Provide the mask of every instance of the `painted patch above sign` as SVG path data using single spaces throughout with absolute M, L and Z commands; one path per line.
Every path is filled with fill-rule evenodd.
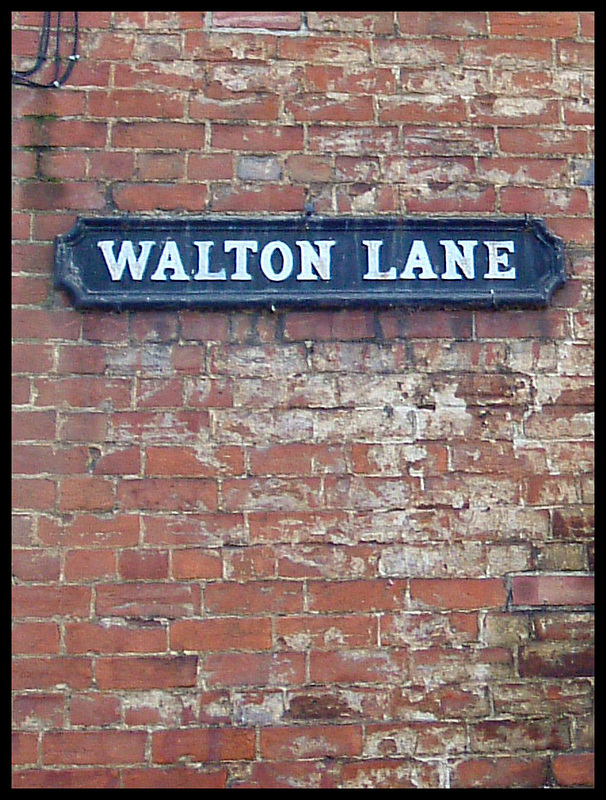
M 554 291 L 565 282 L 563 242 L 548 231 L 541 219 L 450 218 L 428 219 L 298 217 L 286 218 L 114 218 L 79 218 L 71 232 L 57 237 L 55 245 L 55 285 L 66 290 L 77 307 L 117 309 L 156 308 L 316 307 L 379 306 L 539 306 L 547 304 Z

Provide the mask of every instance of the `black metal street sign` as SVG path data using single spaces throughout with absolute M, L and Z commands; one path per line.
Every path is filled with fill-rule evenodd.
M 398 306 L 445 306 L 462 305 L 474 307 L 539 306 L 547 304 L 553 292 L 565 282 L 564 244 L 537 219 L 471 219 L 317 218 L 313 217 L 250 219 L 242 218 L 115 218 L 79 219 L 70 233 L 57 237 L 55 245 L 55 284 L 68 292 L 77 307 L 114 309 L 175 308 L 297 307 Z

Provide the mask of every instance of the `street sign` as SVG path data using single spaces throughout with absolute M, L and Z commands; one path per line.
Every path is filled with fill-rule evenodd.
M 115 309 L 172 308 L 323 307 L 378 306 L 440 307 L 459 306 L 475 307 L 546 306 L 555 290 L 565 282 L 563 241 L 549 232 L 542 221 L 534 218 L 427 218 L 423 219 L 306 217 L 257 218 L 133 217 L 79 218 L 71 231 L 57 237 L 55 244 L 55 285 L 67 291 L 76 307 Z

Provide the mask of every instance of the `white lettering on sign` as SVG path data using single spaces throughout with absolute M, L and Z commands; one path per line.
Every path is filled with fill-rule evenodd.
M 474 255 L 475 246 L 479 243 L 475 240 L 461 240 L 457 243 L 451 240 L 440 240 L 440 244 L 444 247 L 446 268 L 442 278 L 444 280 L 462 280 L 463 276 L 457 270 L 457 266 L 461 269 L 464 275 L 468 279 L 473 280 L 475 276 Z M 458 246 L 458 244 L 463 248 L 462 254 Z
M 193 244 L 198 250 L 198 270 L 194 276 L 194 280 L 204 281 L 205 280 L 226 280 L 226 270 L 223 268 L 216 272 L 210 272 L 209 256 L 211 247 L 214 245 L 214 241 L 194 241 Z
M 322 240 L 314 241 L 313 244 L 318 248 L 318 252 L 315 251 L 310 241 L 295 241 L 301 252 L 301 271 L 297 276 L 297 280 L 302 281 L 313 281 L 317 280 L 319 276 L 322 280 L 326 281 L 330 280 L 331 261 L 330 250 L 337 243 L 333 240 Z M 313 274 L 312 268 L 316 270 L 317 274 Z
M 258 268 L 267 280 L 273 283 L 282 282 L 290 278 L 298 262 L 297 281 L 331 281 L 331 250 L 338 243 L 334 240 L 296 240 L 299 254 L 284 241 L 272 240 L 261 248 L 257 240 L 223 240 L 223 253 L 234 253 L 230 281 L 252 281 L 249 269 Z M 378 239 L 360 241 L 365 250 L 366 272 L 361 277 L 367 281 L 418 280 L 473 281 L 476 276 L 476 259 L 478 240 L 438 240 L 444 251 L 444 270 L 438 273 L 423 239 L 414 239 L 411 243 L 403 268 L 398 275 L 399 265 L 381 265 L 381 249 L 384 242 Z M 168 239 L 162 246 L 157 265 L 148 279 L 152 281 L 228 281 L 229 261 L 211 265 L 211 252 L 216 244 L 213 240 L 193 241 L 192 245 L 197 251 L 197 262 L 188 275 L 189 260 L 184 262 L 176 240 Z M 142 281 L 153 249 L 157 243 L 151 240 L 123 241 L 116 257 L 114 240 L 97 241 L 112 281 L 122 281 L 127 271 L 133 281 Z M 489 280 L 516 280 L 516 267 L 510 263 L 510 256 L 516 252 L 514 240 L 492 241 L 481 242 L 487 251 L 487 270 L 483 277 Z M 257 262 L 250 257 L 259 253 Z
M 156 281 L 167 281 L 166 270 L 168 269 L 172 271 L 171 280 L 182 281 L 186 281 L 190 280 L 184 269 L 180 254 L 176 243 L 172 240 L 168 240 L 165 244 L 160 257 L 157 268 L 151 276 L 151 280 Z
M 421 273 L 418 277 L 422 280 L 437 279 L 438 276 L 433 269 L 425 244 L 422 240 L 414 240 L 411 247 L 404 270 L 400 276 L 401 279 L 411 280 L 417 278 L 413 270 L 421 269 Z
M 114 240 L 97 241 L 97 245 L 100 249 L 104 257 L 112 281 L 117 281 L 121 280 L 126 266 L 127 266 L 133 280 L 138 281 L 142 280 L 151 249 L 155 245 L 155 241 L 140 241 L 139 244 L 141 249 L 138 258 L 135 254 L 132 242 L 127 240 L 122 242 L 117 259 L 115 258 L 113 248 L 115 243 Z
M 383 272 L 380 269 L 380 262 L 379 253 L 380 249 L 383 244 L 383 240 L 363 240 L 362 243 L 367 249 L 367 262 L 368 268 L 366 273 L 363 277 L 364 280 L 392 280 L 396 279 L 396 268 L 392 267 Z
M 279 282 L 287 279 L 292 272 L 293 266 L 293 257 L 291 249 L 284 242 L 278 241 L 272 241 L 263 247 L 260 258 L 260 267 L 265 276 L 270 280 L 274 282 Z M 282 266 L 279 272 L 275 272 L 272 261 L 272 256 L 277 250 L 281 255 Z
M 509 267 L 509 258 L 507 253 L 498 254 L 499 249 L 507 250 L 512 254 L 515 250 L 515 246 L 513 241 L 509 240 L 507 241 L 485 241 L 484 244 L 487 247 L 489 256 L 488 265 L 488 270 L 484 277 L 486 279 L 507 279 L 511 280 L 516 278 L 516 270 L 514 266 L 504 270 L 499 270 L 499 265 Z
M 475 249 L 478 244 L 478 240 L 439 240 L 445 252 L 445 270 L 440 276 L 436 273 L 425 244 L 423 240 L 416 239 L 412 242 L 403 271 L 399 274 L 399 278 L 405 280 L 436 280 L 440 278 L 444 280 L 475 280 Z M 509 267 L 508 254 L 498 252 L 504 250 L 515 253 L 515 245 L 513 241 L 483 241 L 488 251 L 488 270 L 483 278 L 490 279 L 516 279 L 516 267 Z M 383 240 L 363 240 L 362 244 L 367 248 L 367 273 L 362 277 L 366 280 L 394 280 L 398 277 L 395 265 L 383 270 L 380 261 L 380 249 L 383 244 Z M 500 269 L 500 265 L 508 267 L 508 269 Z
M 248 281 L 253 280 L 247 270 L 247 251 L 250 250 L 255 254 L 258 250 L 258 243 L 253 240 L 226 240 L 224 243 L 224 250 L 226 253 L 235 250 L 236 254 L 236 271 L 231 277 L 232 280 L 243 281 Z

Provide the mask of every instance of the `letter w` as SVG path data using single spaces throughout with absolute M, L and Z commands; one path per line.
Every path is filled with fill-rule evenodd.
M 128 240 L 122 242 L 117 259 L 115 258 L 113 248 L 114 244 L 114 240 L 98 241 L 97 244 L 103 254 L 108 269 L 112 280 L 117 281 L 121 280 L 124 270 L 127 265 L 132 279 L 138 281 L 142 280 L 152 246 L 155 244 L 155 241 L 140 241 L 141 250 L 138 258 L 135 255 L 132 242 Z

